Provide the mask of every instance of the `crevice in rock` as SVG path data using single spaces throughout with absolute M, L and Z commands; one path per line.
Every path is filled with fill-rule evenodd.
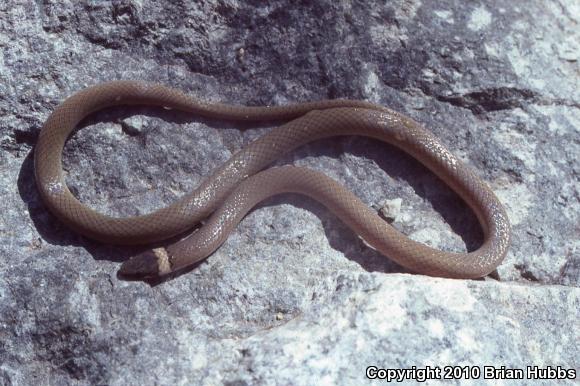
M 478 114 L 495 111 L 506 110 L 522 107 L 524 102 L 535 102 L 540 99 L 540 95 L 532 90 L 512 87 L 494 87 L 471 92 L 463 94 L 446 96 L 438 95 L 434 96 L 437 100 L 451 104 L 455 106 L 466 108 Z
M 534 274 L 534 273 L 527 269 L 524 265 L 520 264 L 517 264 L 513 266 L 516 270 L 520 271 L 521 277 L 529 281 L 536 282 L 540 282 L 540 281 Z

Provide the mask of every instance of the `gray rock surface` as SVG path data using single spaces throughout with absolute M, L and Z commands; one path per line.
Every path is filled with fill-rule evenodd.
M 41 1 L 7 0 L 0 7 L 0 239 L 0 385 L 129 384 L 278 385 L 377 384 L 365 378 L 365 367 L 402 368 L 433 366 L 558 366 L 579 371 L 580 316 L 580 134 L 580 4 L 572 0 L 513 2 L 486 0 L 481 2 L 396 0 L 391 2 L 326 1 L 310 2 L 281 1 L 267 5 L 253 1 Z M 33 180 L 32 150 L 41 125 L 58 103 L 85 86 L 112 79 L 138 79 L 161 82 L 209 100 L 258 105 L 341 97 L 363 99 L 389 106 L 420 121 L 488 181 L 506 207 L 513 227 L 513 243 L 494 280 L 460 281 L 412 275 L 370 249 L 319 204 L 293 194 L 272 198 L 251 212 L 220 250 L 189 273 L 155 285 L 120 280 L 116 275 L 119 264 L 136 250 L 104 245 L 82 238 L 50 216 L 40 201 Z M 187 192 L 239 149 L 272 127 L 203 120 L 173 111 L 137 107 L 109 109 L 88 119 L 68 143 L 64 156 L 69 186 L 82 201 L 103 212 L 118 215 L 142 214 L 166 205 Z M 402 200 L 393 225 L 416 240 L 444 250 L 473 250 L 482 239 L 474 215 L 433 175 L 403 152 L 368 139 L 349 137 L 314 142 L 278 161 L 316 168 L 339 180 L 378 211 L 386 200 Z M 498 384 L 482 377 L 475 384 Z

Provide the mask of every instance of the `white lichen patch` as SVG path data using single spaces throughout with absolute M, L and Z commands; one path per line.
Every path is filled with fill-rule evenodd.
M 471 15 L 470 19 L 467 25 L 468 28 L 474 31 L 479 31 L 487 27 L 491 24 L 492 20 L 492 15 L 484 6 L 480 6 L 473 11 Z
M 564 205 L 569 202 L 574 202 L 575 198 L 580 190 L 580 187 L 577 180 L 575 181 L 569 181 L 562 183 L 560 191 L 556 199 L 558 203 Z M 580 214 L 578 210 L 571 209 L 573 210 L 566 210 L 562 211 L 563 216 L 573 223 L 580 224 Z M 577 206 L 574 207 L 578 208 Z
M 372 327 L 377 334 L 383 336 L 394 330 L 398 330 L 402 328 L 407 317 L 407 312 L 400 304 L 401 300 L 407 298 L 407 291 L 403 289 L 397 293 L 394 293 L 386 288 L 380 290 L 383 294 L 372 296 L 369 300 L 360 315 L 368 322 L 368 314 L 376 314 L 376 318 L 372 318 L 374 321 Z M 387 319 L 382 315 L 390 315 Z
M 436 10 L 435 12 L 434 10 L 435 17 L 436 16 L 441 19 L 448 23 L 453 24 L 454 24 L 453 12 L 448 10 Z
M 527 221 L 531 207 L 532 208 L 535 196 L 524 184 L 519 184 L 517 185 L 512 185 L 504 188 L 494 189 L 494 191 L 500 200 L 505 206 L 511 226 L 513 226 L 521 223 Z
M 124 119 L 122 121 L 136 130 L 138 131 L 142 131 L 148 124 L 150 120 L 149 117 L 142 115 L 134 115 L 136 116 L 131 116 Z
M 568 253 L 572 253 L 578 248 L 574 248 L 573 243 L 567 247 L 555 246 L 550 248 L 549 252 L 542 253 L 537 255 L 529 256 L 527 265 L 534 267 L 535 272 L 542 272 L 544 277 L 549 277 L 550 275 L 551 267 L 558 267 L 558 271 L 560 271 L 565 267 L 568 262 Z M 557 280 L 555 274 L 553 280 Z
M 577 109 L 571 109 L 565 106 L 558 106 L 554 105 L 544 106 L 537 105 L 533 108 L 540 112 L 545 116 L 550 118 L 548 125 L 548 127 L 553 134 L 558 135 L 575 134 L 580 126 L 580 111 Z
M 558 57 L 563 60 L 571 62 L 576 62 L 580 60 L 580 44 L 578 41 L 578 36 L 569 36 L 563 41 L 558 46 Z
M 480 349 L 481 345 L 478 338 L 477 339 L 476 334 L 472 329 L 466 328 L 461 328 L 456 334 L 457 340 L 462 348 L 467 351 L 477 351 Z
M 523 162 L 526 167 L 532 170 L 535 170 L 537 166 L 536 162 L 537 158 L 535 154 L 537 146 L 532 137 L 513 130 L 511 130 L 507 129 L 495 131 L 492 135 L 499 145 L 500 144 L 505 147 L 513 157 Z
M 551 84 L 545 81 L 550 78 L 554 70 L 553 60 L 548 61 L 538 58 L 535 53 L 540 52 L 552 55 L 557 55 L 555 48 L 559 43 L 554 41 L 550 36 L 536 38 L 532 40 L 526 35 L 527 31 L 525 31 L 526 25 L 521 26 L 522 32 L 518 31 L 515 22 L 512 26 L 513 33 L 507 36 L 504 42 L 504 49 L 515 73 L 521 78 L 525 78 L 531 87 L 538 89 L 551 88 Z M 522 43 L 525 39 L 530 40 L 527 46 Z M 560 93 L 564 90 L 559 90 Z
M 407 18 L 412 19 L 416 17 L 418 9 L 422 6 L 422 1 L 414 1 L 402 0 L 394 9 L 396 14 L 398 18 Z
M 87 280 L 77 280 L 74 285 L 75 291 L 71 291 L 69 294 L 69 303 L 78 308 L 82 308 L 84 320 L 94 328 L 100 328 L 101 322 L 101 315 L 99 305 L 99 300 L 95 295 L 91 293 Z
M 451 312 L 469 312 L 473 310 L 478 301 L 471 293 L 470 289 L 466 283 L 459 283 L 454 280 L 440 279 L 437 284 L 431 288 L 428 301 L 433 305 L 439 306 Z
M 195 342 L 198 337 L 194 334 L 189 331 L 185 330 L 177 330 L 176 335 L 180 338 L 176 342 L 180 342 L 179 349 L 181 353 L 183 358 L 187 358 L 191 367 L 194 370 L 207 368 L 208 364 L 208 352 L 207 354 L 208 347 L 194 344 L 191 342 Z
M 365 83 L 364 84 L 364 91 L 365 95 L 369 100 L 374 101 L 379 101 L 380 99 L 379 92 L 382 88 L 380 79 L 377 74 L 373 71 L 368 71 Z
M 489 56 L 497 58 L 501 57 L 500 56 L 501 48 L 497 43 L 489 42 L 488 42 L 484 44 L 485 53 L 486 52 Z
M 416 231 L 409 234 L 409 238 L 413 240 L 424 244 L 434 248 L 439 249 L 441 245 L 441 238 L 439 232 L 436 230 L 428 228 L 424 228 L 426 229 L 421 229 Z
M 399 219 L 401 211 L 402 199 L 400 198 L 396 198 L 394 199 L 386 199 L 381 201 L 379 205 L 380 209 L 379 210 L 382 215 L 388 219 L 395 221 Z
M 430 319 L 425 323 L 427 323 L 427 327 L 430 334 L 430 336 L 440 339 L 444 338 L 445 336 L 445 327 L 441 319 Z
M 398 35 L 402 32 L 396 30 L 396 28 L 390 25 L 379 24 L 369 26 L 369 33 L 373 41 L 377 42 L 377 43 L 386 48 L 394 49 L 400 47 L 401 41 L 405 41 L 409 38 L 405 35 Z

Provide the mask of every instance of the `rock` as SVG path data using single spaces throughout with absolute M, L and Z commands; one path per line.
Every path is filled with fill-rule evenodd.
M 572 1 L 547 4 L 536 2 L 423 2 L 404 0 L 389 2 L 283 1 L 270 4 L 230 0 L 157 2 L 145 1 L 34 2 L 14 0 L 0 4 L 0 274 L 0 384 L 200 384 L 204 385 L 365 384 L 366 367 L 392 368 L 495 365 L 510 368 L 558 366 L 577 372 L 580 267 L 579 140 L 580 114 L 578 5 Z M 126 282 L 116 276 L 120 263 L 140 250 L 97 244 L 75 233 L 47 212 L 34 186 L 33 147 L 43 122 L 60 102 L 83 87 L 112 79 L 140 79 L 168 84 L 205 100 L 237 104 L 272 105 L 326 98 L 366 99 L 399 110 L 425 125 L 490 184 L 506 207 L 513 229 L 511 250 L 494 277 L 479 281 L 446 280 L 411 274 L 369 248 L 321 205 L 297 195 L 284 195 L 266 201 L 250 214 L 219 251 L 189 272 L 162 283 Z M 100 112 L 86 120 L 68 142 L 63 159 L 69 187 L 84 202 L 105 214 L 129 216 L 163 207 L 189 191 L 240 148 L 275 126 L 203 120 L 185 113 L 146 107 L 121 107 Z M 343 183 L 369 205 L 394 196 L 405 204 L 393 225 L 410 237 L 448 251 L 476 250 L 483 237 L 474 215 L 458 197 L 423 166 L 397 149 L 369 139 L 352 137 L 313 142 L 277 162 L 317 168 Z
M 402 200 L 403 199 L 398 198 L 389 200 L 386 199 L 381 202 L 379 211 L 382 216 L 390 222 L 396 221 L 399 218 L 401 210 Z

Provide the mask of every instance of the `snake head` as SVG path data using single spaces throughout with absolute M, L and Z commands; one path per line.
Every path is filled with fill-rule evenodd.
M 172 271 L 171 266 L 167 252 L 164 248 L 156 248 L 142 252 L 132 257 L 123 263 L 118 274 L 127 279 L 149 279 L 158 278 Z

